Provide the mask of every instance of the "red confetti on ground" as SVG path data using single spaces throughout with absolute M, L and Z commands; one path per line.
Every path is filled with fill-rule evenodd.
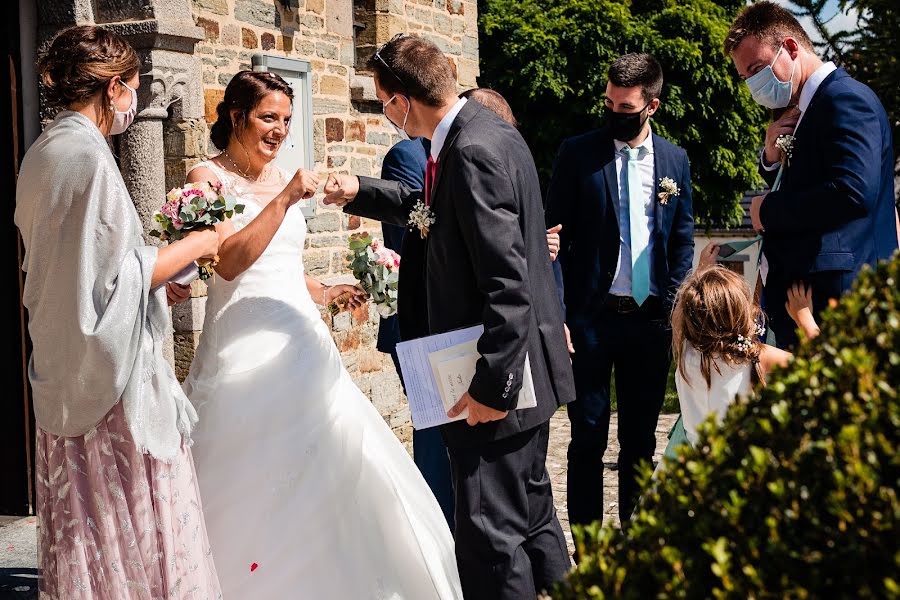
M 251 572 L 253 572 L 258 568 L 258 564 L 254 562 L 251 566 L 250 569 Z

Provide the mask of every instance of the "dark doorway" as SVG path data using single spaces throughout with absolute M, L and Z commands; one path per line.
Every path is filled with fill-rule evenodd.
M 24 150 L 19 14 L 19 2 L 3 2 L 1 27 L 3 49 L 0 90 L 9 82 L 9 92 L 0 91 L 0 190 L 0 282 L 0 355 L 3 359 L 0 363 L 0 448 L 0 515 L 33 515 L 34 502 L 33 491 L 34 422 L 26 371 L 27 358 L 30 350 L 25 329 L 25 313 L 21 301 L 23 275 L 20 270 L 22 247 L 14 221 L 16 177 Z

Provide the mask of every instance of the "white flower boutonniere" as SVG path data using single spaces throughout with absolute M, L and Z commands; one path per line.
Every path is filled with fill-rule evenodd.
M 419 200 L 414 206 L 409 218 L 408 226 L 418 228 L 422 239 L 426 238 L 430 228 L 436 221 L 436 217 L 429 207 Z
M 782 162 L 787 166 L 789 166 L 789 162 L 792 154 L 795 138 L 793 135 L 785 134 L 787 135 L 781 135 L 776 139 L 775 146 L 780 150 L 782 157 Z
M 660 178 L 658 198 L 661 205 L 667 205 L 670 197 L 674 197 L 679 195 L 681 191 L 674 180 L 668 177 Z

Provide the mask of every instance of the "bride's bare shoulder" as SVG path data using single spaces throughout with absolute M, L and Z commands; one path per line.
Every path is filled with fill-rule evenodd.
M 214 158 L 199 164 L 190 170 L 187 176 L 186 181 L 187 183 L 208 182 L 212 184 L 223 183 L 217 173 L 211 165 L 216 165 L 215 158 Z

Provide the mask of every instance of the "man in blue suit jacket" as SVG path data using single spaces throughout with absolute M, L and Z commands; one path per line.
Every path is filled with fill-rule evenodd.
M 774 110 L 796 107 L 770 125 L 759 171 L 771 187 L 783 157 L 775 142 L 780 135 L 794 135 L 792 152 L 786 161 L 778 189 L 752 200 L 751 217 L 755 228 L 763 233 L 763 250 L 766 261 L 763 303 L 779 347 L 789 347 L 797 342 L 795 327 L 785 308 L 788 287 L 800 279 L 812 287 L 815 315 L 850 288 L 861 267 L 888 258 L 898 248 L 893 170 L 894 164 L 890 126 L 884 108 L 871 89 L 850 77 L 845 71 L 819 59 L 807 34 L 789 11 L 771 2 L 760 2 L 746 8 L 737 18 L 725 41 L 725 53 L 731 55 L 741 77 L 745 79 L 756 102 Z
M 380 321 L 377 343 L 377 349 L 391 355 L 402 382 L 402 376 L 395 349 L 397 341 L 414 339 L 429 334 L 425 327 L 424 266 L 424 242 L 417 232 L 407 237 L 405 227 L 388 223 L 381 223 L 385 245 L 401 254 L 400 284 L 398 291 L 398 313 Z M 454 525 L 454 503 L 449 454 L 438 427 L 413 431 L 413 456 L 415 462 L 439 503 L 451 529 Z M 416 138 L 399 142 L 390 149 L 383 161 L 381 177 L 386 180 L 397 181 L 412 189 L 423 189 L 427 159 L 431 144 L 426 138 Z
M 694 242 L 690 171 L 687 152 L 651 132 L 650 118 L 658 109 L 663 80 L 662 67 L 648 54 L 631 54 L 620 57 L 610 68 L 606 94 L 607 122 L 604 127 L 564 141 L 555 163 L 546 201 L 547 225 L 563 224 L 559 257 L 565 289 L 566 318 L 574 347 L 573 364 L 577 400 L 568 406 L 572 437 L 568 452 L 568 510 L 571 524 L 585 524 L 603 518 L 603 455 L 607 447 L 610 413 L 610 378 L 615 366 L 619 424 L 619 513 L 621 520 L 629 519 L 639 492 L 634 475 L 638 462 L 652 459 L 656 444 L 655 431 L 666 388 L 671 358 L 671 330 L 669 320 L 674 295 L 692 264 Z

